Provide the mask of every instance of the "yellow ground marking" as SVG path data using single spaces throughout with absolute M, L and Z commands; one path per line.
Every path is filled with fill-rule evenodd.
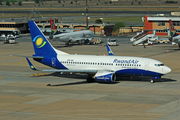
M 4 78 L 5 77 L 0 77 L 0 79 Z
M 28 76 L 46 76 L 50 74 L 38 73 L 40 74 L 33 74 Z

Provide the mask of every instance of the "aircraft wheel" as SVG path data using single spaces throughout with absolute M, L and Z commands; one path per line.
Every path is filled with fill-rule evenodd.
M 85 43 L 89 43 L 89 42 L 88 38 L 86 41 L 85 39 Z
M 80 46 L 81 45 L 81 41 L 78 40 L 77 42 Z
M 94 79 L 92 78 L 87 78 L 87 82 L 90 83 L 94 81 Z
M 152 80 L 149 82 L 154 83 L 154 80 L 150 79 Z
M 69 46 L 69 43 L 67 42 L 66 41 L 65 45 Z

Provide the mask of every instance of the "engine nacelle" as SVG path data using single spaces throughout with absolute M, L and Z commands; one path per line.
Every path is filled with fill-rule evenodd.
M 105 82 L 114 82 L 116 79 L 116 74 L 113 72 L 102 71 L 98 71 L 95 75 L 94 78 L 96 81 Z

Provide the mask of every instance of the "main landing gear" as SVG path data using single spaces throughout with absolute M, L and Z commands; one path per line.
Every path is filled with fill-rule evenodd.
M 66 42 L 65 45 L 68 46 L 69 46 L 69 42 Z
M 91 77 L 88 77 L 87 79 L 87 83 L 91 83 L 95 80 Z

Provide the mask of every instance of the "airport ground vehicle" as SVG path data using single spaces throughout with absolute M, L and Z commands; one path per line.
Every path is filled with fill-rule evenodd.
M 101 39 L 97 38 L 94 38 L 90 44 L 100 44 L 101 43 Z
M 4 43 L 10 43 L 11 44 L 16 43 L 16 37 L 11 34 L 4 37 Z
M 167 40 L 158 40 L 158 43 L 169 43 L 171 41 Z
M 1 35 L 6 35 L 11 34 L 15 36 L 13 37 L 20 37 L 20 31 L 18 30 L 0 30 L 0 35 L 3 36 Z
M 109 38 L 108 37 L 107 44 L 111 46 L 116 46 L 117 44 L 117 39 Z

